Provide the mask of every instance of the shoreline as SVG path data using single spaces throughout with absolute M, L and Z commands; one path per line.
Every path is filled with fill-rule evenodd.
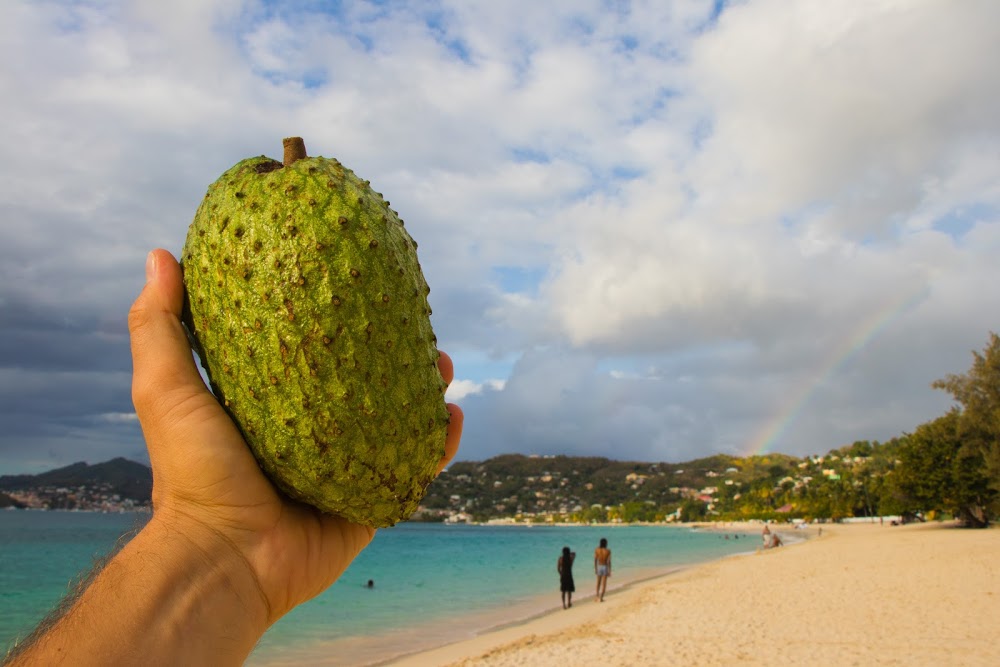
M 545 624 L 565 616 L 570 620 L 574 614 L 594 600 L 594 577 L 586 574 L 577 578 L 577 588 L 572 609 L 562 610 L 557 593 L 547 590 L 506 606 L 494 606 L 464 615 L 458 625 L 429 621 L 383 633 L 325 640 L 296 647 L 285 647 L 256 654 L 248 663 L 261 667 L 288 667 L 305 664 L 317 667 L 348 664 L 363 667 L 403 664 L 425 665 L 441 663 L 436 657 L 428 660 L 425 656 L 488 638 L 511 636 L 516 638 L 523 628 L 539 623 Z M 717 534 L 720 538 L 738 533 L 746 548 L 738 552 L 715 556 L 708 560 L 697 560 L 623 569 L 621 575 L 610 579 L 604 604 L 635 589 L 723 559 L 750 556 L 760 547 L 759 535 L 762 525 L 753 523 L 733 524 L 673 524 L 672 528 Z M 789 545 L 806 538 L 790 525 L 779 530 Z M 607 528 L 622 527 L 622 524 L 608 524 Z
M 421 649 L 372 663 L 365 663 L 359 667 L 425 667 L 429 665 L 464 665 L 471 660 L 476 664 L 489 653 L 514 642 L 523 641 L 526 635 L 530 638 L 540 630 L 550 633 L 559 632 L 582 621 L 592 621 L 595 614 L 577 611 L 582 607 L 591 607 L 598 611 L 605 605 L 596 602 L 594 595 L 577 591 L 578 600 L 573 603 L 572 609 L 564 610 L 557 604 L 528 617 L 511 619 L 481 630 L 471 637 L 426 649 Z M 618 596 L 633 593 L 718 562 L 751 557 L 763 551 L 761 543 L 752 540 L 765 523 L 752 521 L 720 523 L 708 522 L 675 523 L 671 524 L 653 523 L 644 525 L 665 525 L 717 533 L 746 533 L 754 546 L 746 551 L 717 557 L 709 560 L 649 569 L 616 585 L 609 583 L 605 596 L 606 603 Z M 783 539 L 783 548 L 802 544 L 816 535 L 806 533 L 790 524 L 769 524 Z M 624 525 L 612 523 L 598 524 L 607 528 Z M 817 533 L 816 527 L 811 527 L 810 533 Z M 544 598 L 549 599 L 552 594 L 545 594 Z
M 605 665 L 727 664 L 817 664 L 1000 665 L 1000 646 L 994 641 L 996 617 L 1000 617 L 1000 568 L 993 563 L 1000 550 L 1000 528 L 978 530 L 954 528 L 951 523 L 897 525 L 861 524 L 822 524 L 823 535 L 771 550 L 761 550 L 699 564 L 617 590 L 601 604 L 582 597 L 579 605 L 455 643 L 393 659 L 381 664 L 406 667 L 434 664 L 455 667 L 557 664 L 572 656 L 573 662 L 598 661 Z M 802 531 L 781 529 L 782 537 Z M 809 536 L 816 537 L 819 527 L 809 527 Z
M 468 614 L 463 619 L 463 625 L 471 626 L 464 629 L 442 628 L 437 621 L 431 621 L 382 634 L 359 636 L 317 642 L 295 651 L 285 647 L 280 652 L 252 655 L 248 662 L 256 667 L 298 667 L 305 664 L 314 667 L 339 667 L 346 664 L 355 667 L 384 667 L 389 665 L 410 664 L 421 667 L 435 663 L 425 661 L 424 656 L 456 646 L 463 646 L 482 639 L 511 632 L 516 636 L 520 629 L 565 613 L 551 591 L 537 594 L 512 606 L 497 607 Z M 606 593 L 606 600 L 634 588 L 713 561 L 705 561 L 688 564 L 667 566 L 663 570 L 647 568 L 615 585 L 609 583 Z M 574 596 L 573 610 L 593 599 L 592 582 L 588 580 L 588 584 L 579 588 Z M 388 655 L 385 647 L 397 645 L 409 647 Z M 752 555 L 750 552 L 723 556 L 718 558 L 732 558 Z M 350 662 L 342 662 L 345 654 L 355 658 Z

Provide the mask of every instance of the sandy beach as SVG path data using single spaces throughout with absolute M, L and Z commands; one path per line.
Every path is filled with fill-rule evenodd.
M 811 539 L 785 547 L 716 561 L 611 592 L 601 604 L 592 599 L 592 580 L 580 570 L 574 607 L 437 649 L 408 656 L 389 664 L 408 667 L 597 664 L 612 666 L 688 664 L 707 665 L 1000 665 L 1000 643 L 996 635 L 1000 614 L 1000 528 L 964 531 L 949 524 L 915 524 L 903 526 L 852 524 L 808 528 Z

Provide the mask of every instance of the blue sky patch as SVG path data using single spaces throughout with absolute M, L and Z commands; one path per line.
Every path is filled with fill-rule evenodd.
M 514 162 L 521 163 L 528 163 L 547 164 L 551 162 L 551 157 L 543 151 L 529 147 L 514 147 L 509 150 Z
M 492 272 L 497 285 L 506 293 L 537 294 L 538 287 L 546 275 L 546 270 L 542 268 L 532 267 L 497 266 L 493 268 Z
M 963 237 L 980 221 L 996 220 L 1000 215 L 1000 211 L 994 206 L 988 204 L 976 202 L 956 208 L 933 222 L 934 229 L 946 233 L 956 239 Z

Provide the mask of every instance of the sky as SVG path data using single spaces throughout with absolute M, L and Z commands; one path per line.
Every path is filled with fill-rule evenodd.
M 954 401 L 930 383 L 951 373 L 965 373 L 1000 321 L 1000 4 L 991 0 L 520 1 L 278 2 L 253 0 L 9 1 L 0 8 L 0 234 L 0 474 L 37 472 L 78 461 L 99 462 L 118 456 L 149 461 L 130 397 L 131 362 L 125 316 L 143 284 L 146 253 L 157 246 L 178 254 L 206 186 L 237 161 L 255 155 L 281 156 L 281 138 L 302 135 L 310 154 L 336 157 L 385 195 L 419 244 L 439 346 L 455 360 L 456 378 L 447 395 L 467 414 L 459 460 L 481 460 L 503 453 L 588 455 L 639 461 L 680 462 L 715 454 L 821 454 L 858 440 L 888 440 L 946 412 Z

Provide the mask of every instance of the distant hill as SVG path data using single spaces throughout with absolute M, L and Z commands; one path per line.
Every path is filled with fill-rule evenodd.
M 715 518 L 723 520 L 872 516 L 882 499 L 891 500 L 887 474 L 895 464 L 896 443 L 881 445 L 860 441 L 820 457 L 802 459 L 777 453 L 744 457 L 717 455 L 680 463 L 621 461 L 600 457 L 500 455 L 485 461 L 457 461 L 431 483 L 414 520 L 484 520 L 522 517 L 526 520 L 613 521 L 662 521 L 673 515 L 687 521 Z M 48 508 L 103 507 L 109 496 L 116 495 L 134 506 L 150 506 L 153 476 L 148 466 L 118 457 L 101 464 L 78 463 L 36 475 L 0 475 L 0 505 L 33 502 Z M 4 495 L 18 493 L 18 501 Z
M 83 486 L 92 487 L 102 486 L 123 497 L 145 502 L 151 500 L 152 482 L 152 473 L 149 466 L 122 458 L 116 458 L 106 462 L 91 465 L 84 462 L 78 462 L 65 467 L 34 475 L 8 475 L 0 476 L 0 491 L 30 490 L 44 488 L 75 488 Z
M 555 514 L 605 520 L 605 509 L 590 512 L 593 508 L 631 504 L 629 516 L 641 520 L 654 520 L 675 509 L 687 499 L 717 494 L 720 487 L 748 489 L 755 484 L 773 485 L 773 480 L 783 478 L 796 469 L 799 459 L 779 454 L 747 458 L 719 455 L 679 463 L 624 461 L 601 457 L 533 456 L 506 454 L 483 461 L 463 461 L 455 463 L 431 483 L 422 504 L 427 516 L 458 510 L 478 520 L 486 520 L 505 516 Z
M 614 504 L 629 500 L 656 501 L 678 498 L 676 487 L 701 488 L 712 481 L 711 476 L 736 466 L 746 471 L 740 477 L 747 481 L 760 475 L 746 461 L 728 456 L 716 456 L 677 464 L 621 461 L 601 457 L 539 456 L 508 454 L 481 461 L 464 461 L 453 464 L 429 486 L 424 506 L 442 510 L 454 506 L 452 495 L 475 498 L 479 510 L 487 516 L 495 516 L 518 510 L 539 511 L 551 506 L 557 498 L 573 505 Z M 35 475 L 0 475 L 0 493 L 5 492 L 60 488 L 103 487 L 122 497 L 145 503 L 151 500 L 152 474 L 148 466 L 122 458 L 117 458 L 93 465 L 81 462 Z M 789 465 L 791 457 L 776 455 L 770 463 L 782 462 L 782 475 Z M 552 491 L 547 502 L 539 502 L 538 492 L 547 487 Z M 552 488 L 552 478 L 541 481 L 552 474 L 559 480 L 559 490 Z M 644 478 L 636 487 L 635 475 Z M 496 512 L 494 505 L 506 508 Z

